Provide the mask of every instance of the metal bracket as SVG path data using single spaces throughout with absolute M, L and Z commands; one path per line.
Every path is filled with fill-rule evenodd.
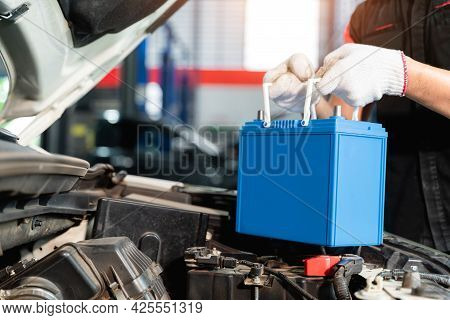
M 30 6 L 28 3 L 23 3 L 23 4 L 14 9 L 6 11 L 2 10 L 0 13 L 0 20 L 4 20 L 6 21 L 13 22 L 15 21 L 28 11 Z

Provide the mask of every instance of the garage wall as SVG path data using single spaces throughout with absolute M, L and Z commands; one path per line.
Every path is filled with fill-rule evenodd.
M 244 52 L 244 46 L 245 14 L 246 0 L 190 0 L 167 22 L 173 30 L 177 40 L 173 48 L 175 52 L 175 58 L 179 67 L 194 67 L 200 69 L 239 69 L 243 68 Z M 152 68 L 160 65 L 160 54 L 166 44 L 165 40 L 167 35 L 165 29 L 159 29 L 152 35 L 149 50 L 149 63 Z
M 282 7 L 294 6 L 290 0 L 191 0 L 168 21 L 176 37 L 173 48 L 177 66 L 181 68 L 188 68 L 203 73 L 214 74 L 214 84 L 197 78 L 192 109 L 192 125 L 197 126 L 214 124 L 221 125 L 239 125 L 246 121 L 254 118 L 258 109 L 262 107 L 262 96 L 261 87 L 263 72 L 255 82 L 255 76 L 249 76 L 253 81 L 233 83 L 226 71 L 235 71 L 242 74 L 251 70 L 265 70 L 273 65 L 262 67 L 261 61 L 270 61 L 266 59 L 257 59 L 260 51 L 262 56 L 272 50 L 283 52 L 283 58 L 294 52 L 307 51 L 316 66 L 320 65 L 324 56 L 343 43 L 343 31 L 354 9 L 363 0 L 296 0 L 294 5 L 298 7 L 294 12 L 283 12 Z M 161 54 L 167 42 L 167 31 L 161 28 L 150 39 L 148 67 L 154 69 L 161 64 Z M 276 42 L 288 34 L 282 30 L 287 30 L 292 34 L 298 31 L 298 39 L 292 42 L 289 48 Z M 258 3 L 271 10 L 262 11 L 263 18 L 245 12 L 251 8 L 256 12 L 255 7 Z M 248 28 L 246 17 L 254 22 L 263 21 L 266 25 L 254 28 Z M 248 50 L 249 41 L 255 42 L 255 39 L 265 39 L 253 45 L 253 50 Z M 277 27 L 281 30 L 269 36 L 268 31 Z M 302 50 L 301 44 L 309 46 L 315 50 Z M 305 35 L 305 30 L 310 30 L 311 34 L 316 32 L 315 36 Z M 311 19 L 302 19 L 305 15 Z M 290 114 L 290 118 L 299 116 Z M 298 48 L 292 43 L 299 44 Z M 318 28 L 320 35 L 316 33 Z

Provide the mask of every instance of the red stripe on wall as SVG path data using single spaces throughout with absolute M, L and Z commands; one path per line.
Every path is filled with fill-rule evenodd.
M 200 85 L 221 85 L 256 86 L 262 84 L 265 72 L 240 70 L 212 70 L 208 69 L 196 70 L 188 69 L 190 70 L 176 70 L 176 77 L 178 78 L 183 74 L 187 73 L 193 83 Z M 116 68 L 109 74 L 98 84 L 97 88 L 108 89 L 117 88 L 120 84 L 120 68 Z M 154 68 L 148 70 L 148 75 L 149 81 L 160 83 L 160 70 Z
M 176 71 L 176 77 L 179 78 L 183 74 L 187 74 L 193 82 L 199 85 L 258 85 L 262 84 L 263 79 L 265 72 L 250 71 L 242 70 L 215 70 L 209 69 L 195 70 L 191 69 L 185 70 L 180 69 Z M 160 69 L 149 69 L 148 74 L 149 80 L 153 82 L 160 82 Z
M 261 72 L 241 70 L 199 70 L 195 72 L 196 76 L 197 83 L 203 85 L 262 85 L 263 79 L 265 72 Z

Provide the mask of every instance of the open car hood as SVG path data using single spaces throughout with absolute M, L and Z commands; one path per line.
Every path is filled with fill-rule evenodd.
M 10 77 L 10 92 L 6 103 L 0 113 L 0 122 L 21 117 L 29 117 L 29 123 L 23 131 L 17 133 L 20 144 L 27 145 L 56 121 L 68 107 L 72 105 L 95 86 L 109 71 L 126 57 L 145 37 L 168 19 L 187 0 L 26 0 L 0 0 L 0 46 L 1 54 Z

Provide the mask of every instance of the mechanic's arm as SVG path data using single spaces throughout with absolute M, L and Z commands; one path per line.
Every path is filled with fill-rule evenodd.
M 383 95 L 405 96 L 422 104 L 432 110 L 450 118 L 450 72 L 422 64 L 407 57 L 400 51 L 393 50 L 358 44 L 347 44 L 328 55 L 324 61 L 324 65 L 318 73 L 322 79 L 318 85 L 319 91 L 324 95 L 333 94 L 338 96 L 351 106 L 364 106 L 381 99 Z
M 407 64 L 409 80 L 408 86 L 406 92 L 407 97 L 432 110 L 443 115 L 448 118 L 450 118 L 450 71 L 437 68 L 418 62 L 410 58 L 407 58 Z

